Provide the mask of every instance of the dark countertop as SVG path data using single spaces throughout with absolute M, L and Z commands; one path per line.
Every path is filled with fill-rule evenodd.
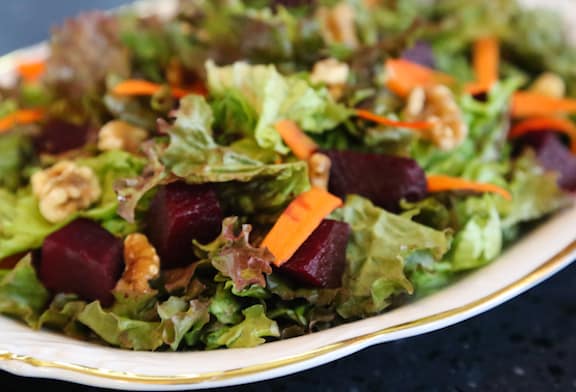
M 568 391 L 576 389 L 576 264 L 521 296 L 486 313 L 451 327 L 424 335 L 375 346 L 335 362 L 304 372 L 278 379 L 219 390 L 224 392 L 303 391 L 495 391 Z M 80 11 L 92 8 L 107 9 L 127 2 L 119 0 L 8 0 L 3 2 L 0 17 L 0 54 L 46 39 L 51 26 Z M 24 378 L 0 372 L 0 384 L 3 390 L 55 390 L 62 392 L 100 390 L 52 380 Z

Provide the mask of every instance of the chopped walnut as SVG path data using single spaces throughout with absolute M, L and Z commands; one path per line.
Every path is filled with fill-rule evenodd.
M 122 276 L 116 285 L 116 290 L 127 293 L 137 293 L 144 294 L 153 291 L 148 282 L 158 277 L 160 269 L 160 260 L 155 249 L 150 243 L 145 235 L 139 233 L 135 233 L 127 236 L 124 241 L 124 255 L 125 269 Z
M 141 144 L 148 136 L 148 132 L 141 128 L 132 125 L 122 120 L 114 120 L 105 124 L 100 130 L 98 136 L 98 148 L 103 151 L 116 150 L 122 150 L 134 153 L 138 152 Z
M 323 83 L 327 85 L 330 93 L 335 99 L 339 99 L 342 95 L 349 76 L 350 69 L 348 65 L 333 58 L 329 58 L 317 62 L 312 69 L 311 80 L 314 83 Z
M 546 72 L 539 76 L 533 83 L 530 88 L 530 91 L 543 95 L 548 96 L 554 98 L 563 98 L 566 93 L 566 85 L 563 79 L 559 75 L 550 72 Z
M 329 157 L 323 154 L 319 153 L 314 153 L 308 160 L 309 171 L 310 181 L 312 186 L 317 187 L 324 189 L 328 188 L 329 177 L 331 165 L 331 161 Z
M 101 190 L 98 179 L 92 170 L 88 167 L 79 166 L 73 162 L 69 161 L 62 161 L 47 169 L 36 173 L 31 178 L 32 191 L 39 201 L 39 208 L 40 212 L 45 219 L 53 223 L 60 222 L 64 220 L 76 212 L 88 207 L 100 198 L 101 194 Z
M 317 12 L 317 18 L 320 23 L 322 36 L 327 43 L 332 44 L 342 44 L 352 48 L 357 48 L 359 45 L 355 22 L 356 17 L 354 9 L 348 4 L 342 2 L 333 7 L 320 7 Z
M 461 111 L 450 89 L 442 85 L 438 85 L 426 88 L 418 87 L 413 89 L 409 97 L 405 110 L 405 116 L 408 121 L 425 121 L 431 123 L 432 127 L 422 134 L 427 138 L 431 140 L 435 145 L 444 150 L 450 150 L 459 146 L 465 139 L 468 133 L 468 128 L 465 122 Z

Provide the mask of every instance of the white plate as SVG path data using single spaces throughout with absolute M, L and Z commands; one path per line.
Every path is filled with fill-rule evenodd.
M 0 369 L 23 376 L 49 378 L 101 387 L 131 390 L 170 390 L 201 389 L 235 385 L 279 377 L 327 363 L 361 350 L 369 346 L 433 331 L 459 322 L 486 311 L 518 295 L 564 268 L 576 258 L 576 206 L 557 214 L 507 251 L 496 261 L 436 294 L 384 314 L 309 335 L 271 343 L 249 349 L 229 349 L 216 351 L 171 353 L 136 352 L 104 347 L 75 340 L 47 331 L 34 331 L 11 319 L 0 317 Z M 0 76 L 9 77 L 16 61 L 23 58 L 37 58 L 46 55 L 45 46 L 39 46 L 7 56 L 0 60 Z M 547 5 L 565 6 L 568 11 L 570 0 L 547 1 Z M 174 3 L 164 0 L 161 4 L 165 7 Z M 526 3 L 540 3 L 533 0 Z

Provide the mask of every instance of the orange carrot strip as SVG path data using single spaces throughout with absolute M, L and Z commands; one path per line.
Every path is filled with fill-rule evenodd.
M 296 157 L 302 160 L 308 160 L 312 154 L 314 154 L 318 149 L 317 144 L 301 130 L 295 122 L 288 120 L 283 120 L 276 123 L 275 127 L 286 144 L 291 150 Z
M 498 194 L 507 200 L 511 200 L 512 198 L 511 194 L 506 190 L 496 185 L 487 183 L 480 183 L 467 180 L 461 178 L 442 175 L 431 175 L 427 177 L 427 186 L 429 192 L 460 191 L 490 192 Z
M 39 109 L 22 109 L 15 112 L 9 114 L 4 117 L 0 118 L 0 133 L 6 132 L 13 128 L 14 126 L 18 125 L 22 125 L 34 123 L 40 120 L 44 117 L 44 112 Z
M 485 37 L 479 39 L 474 43 L 473 52 L 473 65 L 476 81 L 466 87 L 468 92 L 475 93 L 489 90 L 495 82 L 496 83 L 499 77 L 499 72 L 500 52 L 499 41 L 493 37 Z
M 516 138 L 530 132 L 543 131 L 553 131 L 566 134 L 570 139 L 572 152 L 576 154 L 576 125 L 568 119 L 559 117 L 530 117 L 532 118 L 527 118 L 513 125 L 509 133 L 509 138 Z
M 516 92 L 512 98 L 511 109 L 512 115 L 515 117 L 542 116 L 546 116 L 562 114 L 572 114 L 576 113 L 576 99 L 562 98 L 556 98 L 536 93 L 523 91 L 521 92 Z
M 375 122 L 383 125 L 413 129 L 414 130 L 422 130 L 429 129 L 434 125 L 430 123 L 423 121 L 410 122 L 398 121 L 394 120 L 381 116 L 375 114 L 369 111 L 360 109 L 356 109 L 355 114 L 359 117 L 369 121 Z
M 129 79 L 116 84 L 112 89 L 112 93 L 121 96 L 150 96 L 155 94 L 163 88 L 162 85 L 144 80 L 134 79 Z M 171 87 L 172 95 L 178 99 L 195 92 L 189 90 L 177 87 Z
M 275 257 L 275 263 L 278 267 L 287 261 L 321 223 L 323 219 L 327 216 L 334 210 L 342 205 L 341 199 L 320 188 L 314 187 L 307 191 L 302 193 L 293 200 L 279 218 L 262 242 L 261 247 L 266 247 Z
M 387 78 L 385 84 L 390 90 L 401 97 L 405 97 L 409 95 L 413 88 L 418 87 L 427 87 L 436 84 L 442 84 L 449 85 L 453 83 L 454 79 L 448 75 L 409 61 L 404 59 L 390 59 L 386 61 Z
M 24 81 L 29 82 L 34 82 L 38 80 L 42 75 L 45 71 L 46 65 L 45 61 L 37 61 L 33 62 L 29 62 L 23 63 L 17 65 L 17 71 L 20 76 Z

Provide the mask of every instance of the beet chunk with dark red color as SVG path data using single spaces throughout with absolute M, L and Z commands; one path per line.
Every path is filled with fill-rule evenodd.
M 46 287 L 54 293 L 73 293 L 88 301 L 99 300 L 103 306 L 110 306 L 114 299 L 111 292 L 124 269 L 122 241 L 111 234 L 94 221 L 83 219 L 79 219 L 72 222 L 48 236 L 45 240 L 41 250 L 41 258 L 39 264 L 39 278 Z
M 196 240 L 201 243 L 208 243 L 217 237 L 220 233 L 223 216 L 218 198 L 212 187 L 206 184 L 200 185 L 191 185 L 181 182 L 177 182 L 162 187 L 158 190 L 151 204 L 146 220 L 148 237 L 158 252 L 162 268 L 182 267 L 189 264 L 195 260 L 192 241 Z
M 400 200 L 415 201 L 423 199 L 427 194 L 427 185 L 425 173 L 414 159 L 396 156 L 352 151 L 339 151 L 331 150 L 323 152 L 331 159 L 332 164 L 330 172 L 329 187 L 330 192 L 342 198 L 349 194 L 356 194 L 369 199 L 376 205 L 390 211 L 398 211 Z
M 36 137 L 34 142 L 36 150 L 40 153 L 55 154 L 59 154 L 82 147 L 88 142 L 90 133 L 92 132 L 91 127 L 87 125 L 79 125 L 57 119 L 51 119 L 42 128 L 41 133 Z
M 519 138 L 516 142 L 517 150 L 521 150 L 524 147 L 529 146 L 533 148 L 540 163 L 545 169 L 559 173 L 558 184 L 561 188 L 570 191 L 576 191 L 576 158 L 565 144 L 564 145 L 555 131 L 543 131 L 539 132 L 531 132 Z
M 350 227 L 347 223 L 333 220 L 324 219 L 318 227 L 299 248 L 291 258 L 280 267 L 280 270 L 284 272 L 300 282 L 314 287 L 331 288 L 336 288 L 341 286 L 346 263 L 346 249 L 350 233 Z

